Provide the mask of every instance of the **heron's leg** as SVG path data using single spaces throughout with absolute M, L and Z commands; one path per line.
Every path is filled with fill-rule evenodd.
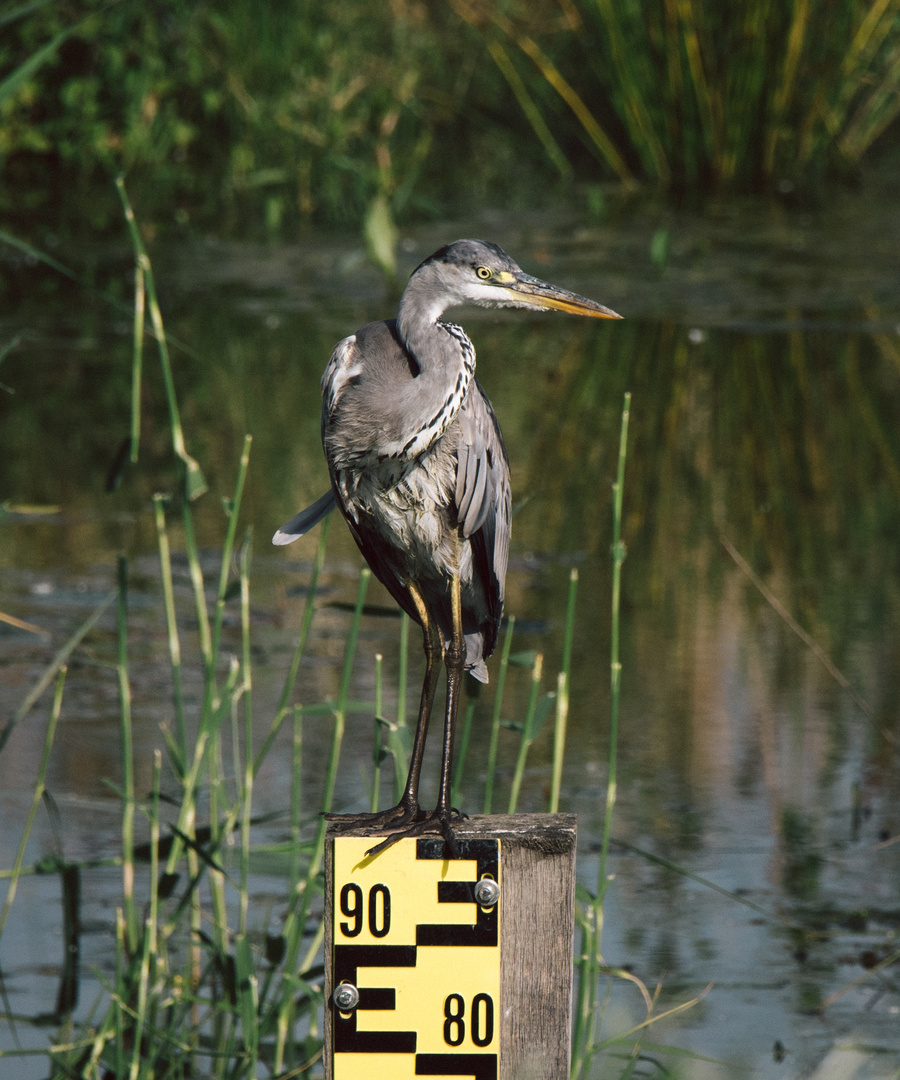
M 447 697 L 439 798 L 435 810 L 403 826 L 368 851 L 367 855 L 378 854 L 401 838 L 433 833 L 442 835 L 452 858 L 460 858 L 460 851 L 451 826 L 454 813 L 451 804 L 451 777 L 453 744 L 466 656 L 465 641 L 462 628 L 460 577 L 454 576 L 451 582 L 451 608 L 453 624 L 451 641 L 444 651 L 444 662 L 447 669 Z M 423 703 L 427 689 L 423 687 Z M 384 828 L 391 827 L 386 822 Z
M 324 814 L 327 819 L 336 823 L 338 831 L 360 829 L 376 831 L 414 823 L 422 816 L 418 802 L 418 789 L 429 723 L 443 656 L 443 644 L 439 628 L 430 614 L 418 587 L 411 582 L 407 586 L 422 624 L 426 665 L 417 723 L 408 775 L 403 795 L 396 806 L 384 811 L 349 814 Z
M 447 674 L 447 695 L 439 798 L 435 811 L 441 815 L 451 813 L 451 781 L 453 746 L 461 691 L 465 671 L 466 648 L 462 625 L 461 588 L 459 576 L 454 574 L 451 585 L 452 638 L 444 657 Z
M 423 597 L 414 583 L 408 583 L 407 587 L 418 612 L 423 629 L 424 649 L 426 664 L 416 730 L 407 781 L 401 804 L 415 805 L 417 809 L 418 789 L 429 723 L 435 695 L 443 652 L 443 646 L 439 629 L 429 612 Z

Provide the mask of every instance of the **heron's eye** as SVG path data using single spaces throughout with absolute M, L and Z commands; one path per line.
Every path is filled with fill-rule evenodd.
M 484 266 L 480 266 L 476 268 L 476 273 L 479 278 L 483 280 L 489 280 L 492 276 L 492 271 L 488 268 Z

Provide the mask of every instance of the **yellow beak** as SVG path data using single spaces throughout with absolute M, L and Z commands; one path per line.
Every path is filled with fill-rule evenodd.
M 513 282 L 503 290 L 513 302 L 539 308 L 555 309 L 578 315 L 597 318 L 621 319 L 620 315 L 608 308 L 582 296 L 554 286 L 523 273 L 517 273 Z

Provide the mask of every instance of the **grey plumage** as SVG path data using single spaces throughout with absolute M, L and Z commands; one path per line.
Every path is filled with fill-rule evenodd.
M 507 457 L 494 411 L 475 377 L 475 350 L 462 328 L 439 318 L 447 308 L 466 303 L 544 310 L 549 307 L 597 317 L 618 318 L 607 308 L 526 275 L 498 246 L 466 239 L 441 248 L 414 271 L 400 302 L 397 319 L 369 324 L 336 346 L 323 376 L 322 439 L 332 483 L 331 490 L 277 531 L 273 543 L 287 544 L 310 529 L 337 503 L 370 567 L 403 609 L 424 628 L 426 675 L 407 789 L 399 805 L 379 815 L 357 815 L 346 819 L 350 826 L 367 825 L 374 831 L 397 828 L 378 850 L 400 836 L 440 830 L 452 847 L 449 777 L 454 727 L 462 669 L 487 682 L 486 660 L 495 648 L 502 613 L 510 529 L 510 493 Z M 416 802 L 422 754 L 440 658 L 447 667 L 448 693 L 440 798 L 434 814 L 423 815 Z

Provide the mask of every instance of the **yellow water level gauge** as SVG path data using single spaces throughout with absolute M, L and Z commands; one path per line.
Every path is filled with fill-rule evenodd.
M 333 839 L 332 938 L 333 1080 L 413 1080 L 418 1076 L 496 1080 L 499 1075 L 500 987 L 500 840 L 458 837 L 460 858 L 449 858 L 442 837 L 405 838 L 372 858 L 364 853 L 376 843 L 371 837 L 338 836 Z

